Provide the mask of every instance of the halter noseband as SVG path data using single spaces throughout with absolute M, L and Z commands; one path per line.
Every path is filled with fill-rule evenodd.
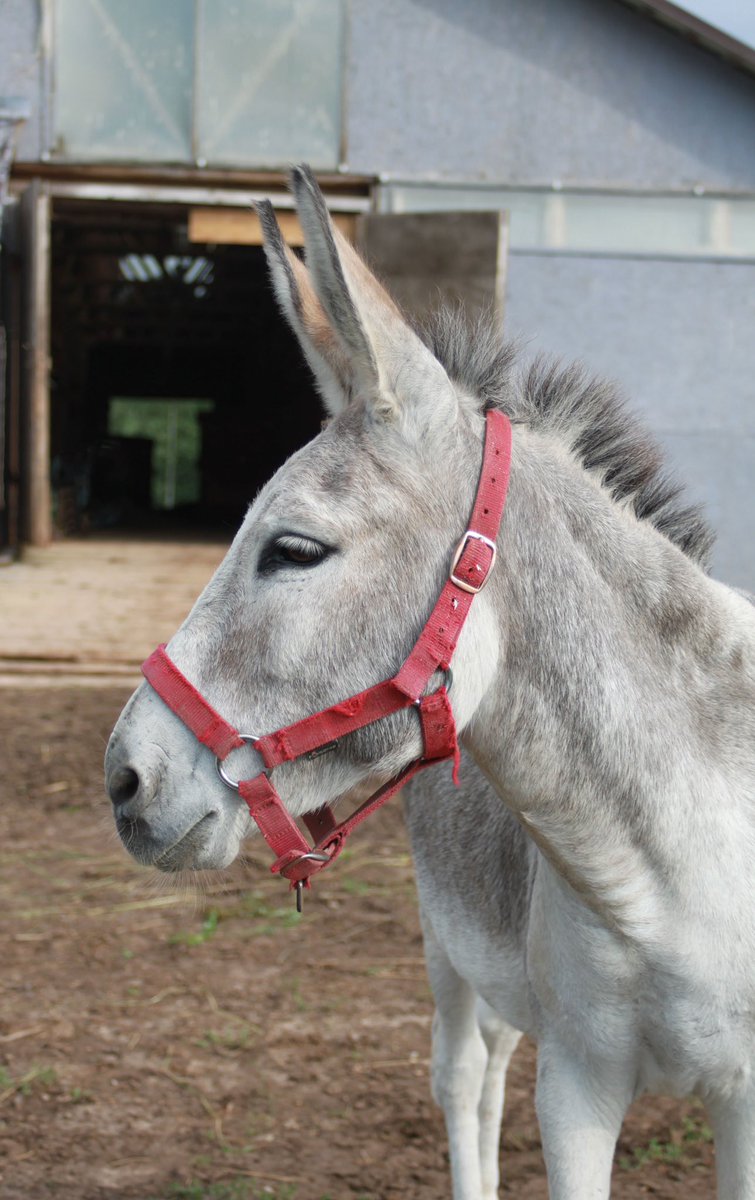
M 507 492 L 511 453 L 511 424 L 500 411 L 487 412 L 482 469 L 469 526 L 456 549 L 447 580 L 417 642 L 395 676 L 337 704 L 272 733 L 258 737 L 240 733 L 217 713 L 171 660 L 162 644 L 142 665 L 142 673 L 161 698 L 197 738 L 215 754 L 221 780 L 240 794 L 276 859 L 270 870 L 287 878 L 297 893 L 297 907 L 301 909 L 302 887 L 310 887 L 310 878 L 338 856 L 349 833 L 402 787 L 414 774 L 432 764 L 452 757 L 456 782 L 460 753 L 453 714 L 448 697 L 451 660 L 472 601 L 486 583 L 495 560 L 497 536 Z M 272 769 L 301 757 L 314 758 L 332 749 L 341 738 L 384 717 L 412 706 L 417 707 L 423 739 L 423 753 L 339 825 L 328 805 L 302 817 L 315 843 L 311 848 L 281 800 L 269 777 Z M 223 761 L 233 750 L 251 742 L 266 768 L 250 779 L 235 781 L 223 770 Z M 442 670 L 447 678 L 436 692 L 423 694 L 432 676 Z

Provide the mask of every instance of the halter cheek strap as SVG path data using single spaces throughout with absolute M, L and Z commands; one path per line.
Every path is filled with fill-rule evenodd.
M 240 794 L 276 858 L 271 869 L 289 880 L 300 904 L 302 887 L 310 887 L 310 877 L 335 860 L 352 830 L 391 797 L 417 772 L 448 757 L 454 759 L 454 780 L 458 782 L 459 751 L 454 719 L 448 695 L 451 660 L 473 599 L 484 587 L 496 558 L 496 542 L 507 491 L 511 453 L 511 425 L 504 414 L 491 410 L 487 415 L 482 469 L 470 523 L 456 550 L 445 585 L 413 649 L 395 676 L 296 723 L 259 737 L 240 733 L 207 702 L 160 646 L 142 665 L 142 672 L 155 691 L 191 731 L 215 755 L 222 780 Z M 410 707 L 418 709 L 424 753 L 339 824 L 328 805 L 302 818 L 315 842 L 311 847 L 286 809 L 269 777 L 272 769 L 301 757 L 313 758 L 334 748 L 341 738 L 384 717 Z M 246 743 L 252 743 L 266 768 L 252 778 L 235 782 L 222 768 L 223 759 Z M 423 695 L 430 680 L 437 671 L 446 672 L 446 681 L 434 693 Z

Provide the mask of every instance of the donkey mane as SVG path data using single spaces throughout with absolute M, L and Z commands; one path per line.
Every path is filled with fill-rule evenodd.
M 541 355 L 524 373 L 516 371 L 518 346 L 503 340 L 492 313 L 483 314 L 472 323 L 461 309 L 442 308 L 416 330 L 453 380 L 480 400 L 484 411 L 494 406 L 504 411 L 512 421 L 556 435 L 569 449 L 586 470 L 597 473 L 614 500 L 628 504 L 639 519 L 647 520 L 706 571 L 715 535 L 697 506 L 686 504 L 681 497 L 683 488 L 666 470 L 661 449 L 640 419 L 628 409 L 617 385 L 588 374 L 580 364 L 565 365 Z

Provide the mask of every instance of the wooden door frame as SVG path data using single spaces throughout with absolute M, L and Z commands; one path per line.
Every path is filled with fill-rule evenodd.
M 52 540 L 52 497 L 50 473 L 50 400 L 51 250 L 51 198 L 48 183 L 35 178 L 22 194 L 20 203 L 23 257 L 23 307 L 22 320 L 23 382 L 21 432 L 21 541 L 29 545 L 39 547 L 47 546 Z

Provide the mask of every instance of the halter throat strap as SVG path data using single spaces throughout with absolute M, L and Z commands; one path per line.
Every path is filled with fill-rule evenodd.
M 276 859 L 270 870 L 288 878 L 300 904 L 302 887 L 310 887 L 310 879 L 336 858 L 351 831 L 399 790 L 414 774 L 440 760 L 454 759 L 454 780 L 458 782 L 459 749 L 454 718 L 448 695 L 451 661 L 471 604 L 487 582 L 496 558 L 496 543 L 507 492 L 511 454 L 511 425 L 506 415 L 494 410 L 487 412 L 482 467 L 470 523 L 455 552 L 446 581 L 418 640 L 395 676 L 297 722 L 259 737 L 241 733 L 218 713 L 182 673 L 161 644 L 142 665 L 142 672 L 155 691 L 203 745 L 215 755 L 222 780 L 239 792 Z M 424 753 L 339 824 L 328 805 L 303 817 L 315 845 L 311 847 L 286 809 L 269 776 L 272 769 L 301 757 L 315 757 L 330 750 L 347 734 L 408 707 L 417 707 L 421 726 Z M 252 742 L 266 768 L 253 777 L 235 782 L 220 767 L 230 752 Z M 423 693 L 438 670 L 447 675 L 442 685 L 427 696 Z

